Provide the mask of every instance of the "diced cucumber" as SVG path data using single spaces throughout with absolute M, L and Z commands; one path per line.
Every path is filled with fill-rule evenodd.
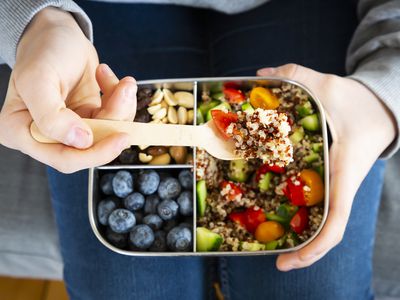
M 286 220 L 290 221 L 291 219 L 298 210 L 298 206 L 291 205 L 287 203 L 284 203 L 280 205 L 277 210 L 277 215 L 285 219 Z
M 206 120 L 209 121 L 212 119 L 211 111 L 214 110 L 226 110 L 231 111 L 231 107 L 229 103 L 227 102 L 223 102 L 218 105 L 214 107 L 209 110 L 208 111 L 206 115 Z
M 247 161 L 243 159 L 239 159 L 237 160 L 231 160 L 230 163 L 228 172 L 228 176 L 230 180 L 238 182 L 246 182 L 248 178 L 249 174 L 249 167 Z
M 296 145 L 297 144 L 301 142 L 301 141 L 304 137 L 304 131 L 303 127 L 299 127 L 295 129 L 295 130 L 289 137 L 292 143 Z
M 241 108 L 243 109 L 241 110 L 247 112 L 245 113 L 252 114 L 254 112 L 254 108 L 252 106 L 249 102 L 247 102 L 243 104 Z
M 204 123 L 204 119 L 203 115 L 200 110 L 197 110 L 196 120 L 196 124 L 199 125 Z
M 258 184 L 258 186 L 261 192 L 265 192 L 269 190 L 270 184 L 270 182 L 272 178 L 272 173 L 270 172 L 268 172 L 263 175 Z
M 210 94 L 212 94 L 217 93 L 222 91 L 223 87 L 223 83 L 219 81 L 217 82 L 212 82 L 210 85 Z
M 315 152 L 312 153 L 308 155 L 303 158 L 303 161 L 309 164 L 314 162 L 318 160 L 320 157 L 321 156 L 317 153 L 313 153 Z
M 263 244 L 256 242 L 252 243 L 248 242 L 242 242 L 241 245 L 241 250 L 244 251 L 258 251 L 265 250 L 266 246 Z
M 210 100 L 212 101 L 204 102 L 198 107 L 198 110 L 202 113 L 203 117 L 205 117 L 208 111 L 212 108 L 220 104 L 222 102 L 220 101 L 214 100 Z
M 266 213 L 266 216 L 267 220 L 272 221 L 274 221 L 285 224 L 289 222 L 291 220 L 288 220 L 288 219 L 277 214 L 273 212 L 269 213 Z
M 210 251 L 218 251 L 220 246 L 223 242 L 223 238 L 218 234 L 213 232 L 206 228 L 202 227 L 198 227 L 196 230 L 196 247 L 197 251 L 203 252 Z
M 323 149 L 323 143 L 313 143 L 312 146 L 312 150 L 317 153 L 322 153 Z
M 300 118 L 302 118 L 306 116 L 310 115 L 314 112 L 313 109 L 311 102 L 307 101 L 305 103 L 296 105 L 295 107 L 296 111 L 298 114 Z
M 277 248 L 278 244 L 278 240 L 273 240 L 275 241 L 271 241 L 265 244 L 265 248 L 267 248 L 264 250 L 275 250 Z
M 196 183 L 197 202 L 197 211 L 199 216 L 202 217 L 204 216 L 206 207 L 207 189 L 205 180 L 201 180 Z
M 315 167 L 315 171 L 320 175 L 323 180 L 324 176 L 324 166 L 322 165 L 318 165 L 320 166 Z
M 217 93 L 211 94 L 211 98 L 214 100 L 220 101 L 224 101 L 225 100 L 225 96 L 223 92 L 219 92 Z
M 309 131 L 319 131 L 321 127 L 320 126 L 319 118 L 318 118 L 317 114 L 313 114 L 308 116 L 307 116 L 300 120 L 300 124 L 304 127 L 303 128 Z

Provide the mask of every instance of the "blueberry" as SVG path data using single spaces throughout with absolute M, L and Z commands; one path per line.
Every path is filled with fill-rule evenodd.
M 132 211 L 136 211 L 144 207 L 145 199 L 143 195 L 139 193 L 135 192 L 131 194 L 130 194 L 125 198 L 124 199 L 124 205 L 127 209 Z
M 183 227 L 188 229 L 192 231 L 193 225 L 192 223 L 182 222 L 184 223 L 180 223 L 179 226 L 179 227 Z
M 175 251 L 186 251 L 190 250 L 192 242 L 192 235 L 191 230 L 182 226 L 180 226 L 173 228 L 167 235 L 167 245 L 170 250 Z
M 149 249 L 150 251 L 155 252 L 163 252 L 167 251 L 166 240 L 166 233 L 163 231 L 158 231 L 154 233 L 154 241 L 152 245 Z
M 193 195 L 192 191 L 185 191 L 181 193 L 177 200 L 177 202 L 179 205 L 179 211 L 181 215 L 186 216 L 191 216 L 193 213 Z
M 124 233 L 130 231 L 136 223 L 136 220 L 134 215 L 131 211 L 124 209 L 116 209 L 109 215 L 108 222 L 109 225 L 112 230 L 117 233 Z
M 162 227 L 163 223 L 163 220 L 156 214 L 152 214 L 145 216 L 143 219 L 143 224 L 145 224 L 149 226 L 154 230 L 158 230 Z
M 144 212 L 146 215 L 149 214 L 153 214 L 157 213 L 157 206 L 159 205 L 160 201 L 160 199 L 157 194 L 153 194 L 146 197 L 144 208 Z
M 153 170 L 147 170 L 140 173 L 137 180 L 137 186 L 139 191 L 145 195 L 149 195 L 154 193 L 156 192 L 160 182 L 160 178 L 157 172 Z
M 140 249 L 144 250 L 148 248 L 153 244 L 154 240 L 154 234 L 152 230 L 148 225 L 142 224 L 134 227 L 133 228 L 130 233 L 129 238 L 132 245 Z
M 143 212 L 139 211 L 135 211 L 134 213 L 136 220 L 136 224 L 138 224 L 142 223 L 143 219 L 144 215 L 143 217 Z
M 119 156 L 118 159 L 121 164 L 134 164 L 138 162 L 138 150 L 134 148 L 128 148 L 124 150 L 123 150 Z
M 170 177 L 169 177 L 162 180 L 161 181 L 158 188 L 158 193 L 161 199 L 170 199 L 175 198 L 180 194 L 181 190 L 181 186 L 179 182 L 176 178 Z
M 107 228 L 105 235 L 107 241 L 118 248 L 126 248 L 127 245 L 128 235 L 127 233 L 117 233 L 113 231 L 108 227 Z
M 102 176 L 100 180 L 100 187 L 102 191 L 105 195 L 111 195 L 114 193 L 112 183 L 115 173 L 107 173 Z
M 164 220 L 170 220 L 176 217 L 178 213 L 179 206 L 178 205 L 174 200 L 173 200 L 168 199 L 164 200 L 158 205 L 157 210 L 159 216 Z
M 98 203 L 97 210 L 97 215 L 99 223 L 103 225 L 108 225 L 108 218 L 112 211 L 114 211 L 117 207 L 116 201 L 115 200 L 111 198 L 107 198 L 107 199 L 102 200 Z
M 168 233 L 170 230 L 178 225 L 178 223 L 176 219 L 173 219 L 169 220 L 165 222 L 164 223 L 163 230 Z
M 193 185 L 193 175 L 191 171 L 189 170 L 184 170 L 180 172 L 178 176 L 179 180 L 179 181 L 181 185 L 184 189 L 192 189 Z
M 131 174 L 127 171 L 118 171 L 115 175 L 112 181 L 113 190 L 115 194 L 116 195 L 121 198 L 125 197 L 133 191 L 133 179 Z

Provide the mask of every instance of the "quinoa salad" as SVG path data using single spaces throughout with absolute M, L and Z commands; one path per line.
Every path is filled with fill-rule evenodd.
M 202 124 L 210 120 L 214 121 L 222 136 L 234 140 L 237 153 L 244 159 L 229 161 L 218 160 L 202 149 L 197 148 L 195 158 L 197 206 L 196 251 L 206 251 L 254 251 L 292 248 L 308 240 L 318 229 L 322 222 L 324 210 L 324 150 L 319 113 L 315 103 L 303 89 L 290 83 L 284 83 L 278 87 L 253 86 L 245 87 L 232 81 L 201 90 L 202 101 L 198 100 L 197 115 L 197 125 Z

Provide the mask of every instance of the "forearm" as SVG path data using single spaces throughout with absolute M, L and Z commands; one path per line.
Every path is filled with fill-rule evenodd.
M 393 125 L 397 130 L 396 138 L 383 154 L 382 157 L 389 157 L 398 150 L 400 143 L 399 139 L 400 111 L 400 88 L 398 84 L 400 81 L 400 1 L 382 1 L 378 4 L 370 0 L 361 0 L 359 3 L 359 15 L 361 19 L 360 24 L 355 33 L 348 51 L 347 64 L 347 70 L 351 78 L 360 82 L 372 91 L 382 102 L 388 108 L 387 117 L 392 120 Z
M 86 36 L 90 39 L 92 39 L 92 27 L 89 19 L 82 9 L 71 0 L 2 0 L 0 3 L 0 56 L 6 63 L 12 67 L 15 63 L 17 47 L 25 30 L 37 14 L 47 7 L 56 7 L 62 10 L 70 12 L 74 19 L 79 24 Z M 53 17 L 46 16 L 51 19 Z

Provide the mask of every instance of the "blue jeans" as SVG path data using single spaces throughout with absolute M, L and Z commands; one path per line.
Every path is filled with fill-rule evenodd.
M 215 294 L 212 286 L 214 282 L 219 282 L 226 299 L 371 299 L 372 257 L 376 219 L 380 198 L 384 168 L 384 162 L 377 162 L 364 181 L 357 194 L 348 226 L 342 242 L 322 259 L 310 267 L 285 273 L 277 271 L 275 267 L 275 256 L 223 257 L 214 258 L 184 257 L 173 258 L 127 257 L 111 252 L 98 242 L 90 227 L 87 214 L 87 170 L 66 176 L 49 168 L 49 176 L 51 191 L 65 267 L 65 279 L 71 299 L 97 300 L 142 299 L 213 299 Z M 93 21 L 95 32 L 95 44 L 102 62 L 109 63 L 119 76 L 132 75 L 139 79 L 208 76 L 221 76 L 254 75 L 258 68 L 296 62 L 317 70 L 343 75 L 346 48 L 356 25 L 355 7 L 351 1 L 327 0 L 281 0 L 268 3 L 254 10 L 237 15 L 229 16 L 210 11 L 178 6 L 113 4 L 79 1 Z

